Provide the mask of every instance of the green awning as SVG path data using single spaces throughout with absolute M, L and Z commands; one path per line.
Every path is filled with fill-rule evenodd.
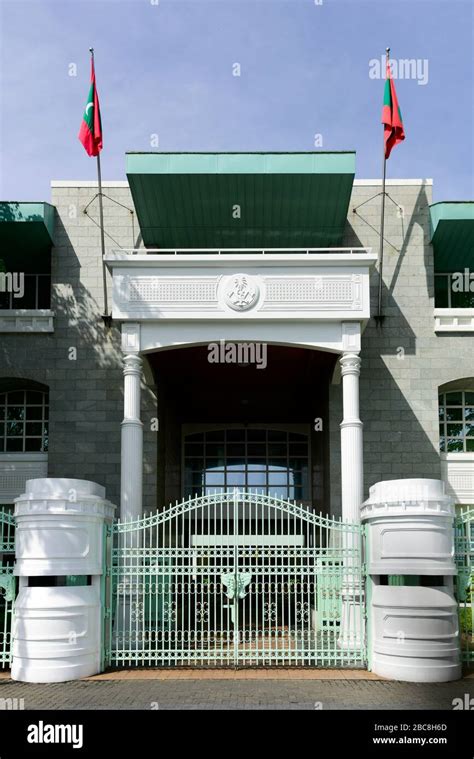
M 9 202 L 5 201 L 0 203 L 0 257 L 8 267 L 17 270 L 21 267 L 31 269 L 31 267 L 36 268 L 46 261 L 53 244 L 54 228 L 54 206 L 48 203 L 26 202 Z
M 340 245 L 342 241 L 355 172 L 355 152 L 308 152 L 304 153 L 127 153 L 127 174 L 144 243 L 147 247 L 170 248 L 323 247 Z
M 447 201 L 436 203 L 430 206 L 431 241 L 433 245 L 435 272 L 452 272 L 462 270 L 466 267 L 474 267 L 474 201 Z

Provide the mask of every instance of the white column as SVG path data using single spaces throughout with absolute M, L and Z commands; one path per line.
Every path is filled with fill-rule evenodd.
M 361 359 L 357 353 L 345 352 L 340 359 L 343 394 L 343 419 L 340 425 L 341 433 L 341 479 L 342 501 L 342 519 L 355 523 L 360 523 L 360 510 L 363 498 L 363 424 L 359 417 L 359 380 Z
M 363 499 L 363 442 L 362 431 L 363 425 L 359 417 L 359 380 L 361 359 L 357 352 L 344 352 L 340 360 L 343 391 L 343 419 L 340 425 L 341 433 L 341 471 L 342 519 L 355 525 L 360 524 L 360 510 Z M 356 531 L 352 532 L 348 531 L 344 533 L 343 546 L 345 550 L 342 596 L 342 615 L 340 636 L 338 642 L 339 646 L 346 649 L 359 648 L 364 638 L 364 598 L 363 579 L 361 575 L 362 548 L 360 535 Z M 353 555 L 354 549 L 359 549 L 359 559 Z
M 138 353 L 129 353 L 124 356 L 124 416 L 121 428 L 121 520 L 141 518 L 142 512 L 143 460 L 143 425 L 140 418 L 140 404 L 142 365 L 142 359 Z

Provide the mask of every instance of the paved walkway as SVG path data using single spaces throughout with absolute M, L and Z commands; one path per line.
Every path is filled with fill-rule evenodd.
M 341 677 L 339 671 L 311 677 L 301 671 L 243 671 L 234 673 L 229 671 L 167 673 L 156 670 L 135 671 L 130 673 L 110 673 L 78 681 L 58 684 L 26 684 L 14 682 L 6 676 L 0 678 L 0 699 L 16 698 L 24 700 L 24 709 L 91 709 L 96 710 L 119 709 L 205 710 L 239 709 L 251 710 L 260 709 L 292 710 L 297 709 L 357 709 L 452 710 L 453 698 L 474 697 L 474 673 L 457 682 L 440 684 L 411 684 L 392 682 L 365 676 Z

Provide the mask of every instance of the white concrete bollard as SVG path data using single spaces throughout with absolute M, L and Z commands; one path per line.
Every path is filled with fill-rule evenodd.
M 380 482 L 370 488 L 369 498 L 362 505 L 360 518 L 368 524 L 367 547 L 369 650 L 369 660 L 372 671 L 387 678 L 416 682 L 441 682 L 458 679 L 461 675 L 459 631 L 457 603 L 454 597 L 452 578 L 456 573 L 454 557 L 453 500 L 446 495 L 444 482 L 432 479 L 406 479 Z M 396 576 L 396 584 L 391 584 Z
M 14 613 L 12 660 L 12 679 L 27 682 L 60 682 L 95 674 L 100 671 L 102 628 L 101 576 L 104 571 L 104 524 L 112 520 L 115 507 L 105 499 L 105 488 L 91 481 L 61 478 L 43 478 L 26 481 L 26 493 L 15 500 L 15 514 L 17 523 L 15 575 L 19 576 L 20 586 Z

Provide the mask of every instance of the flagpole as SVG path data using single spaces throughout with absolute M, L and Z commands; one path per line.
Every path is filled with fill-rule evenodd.
M 97 155 L 98 199 L 99 197 L 99 219 L 101 242 L 102 270 L 103 288 L 103 301 L 104 309 L 102 317 L 107 326 L 110 326 L 111 319 L 108 308 L 107 283 L 106 277 L 105 252 L 105 242 L 104 227 L 103 210 L 102 187 L 100 152 L 100 150 Z M 90 47 L 90 51 L 92 60 L 94 63 L 94 48 Z
M 380 232 L 379 261 L 379 276 L 378 299 L 378 305 L 377 314 L 375 318 L 379 324 L 383 321 L 382 306 L 383 265 L 384 245 L 384 228 L 386 185 L 386 163 L 387 163 L 385 155 L 385 138 L 383 141 L 383 168 L 382 191 L 381 211 Z M 389 64 L 390 48 L 386 47 L 386 73 Z

